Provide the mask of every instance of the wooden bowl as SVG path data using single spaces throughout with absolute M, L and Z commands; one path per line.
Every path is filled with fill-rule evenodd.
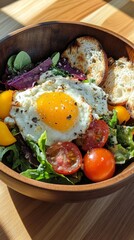
M 62 52 L 71 41 L 77 37 L 88 35 L 92 36 L 98 39 L 102 45 L 108 56 L 116 59 L 120 57 L 125 56 L 134 61 L 134 45 L 130 42 L 122 37 L 108 30 L 95 26 L 87 24 L 67 22 L 48 22 L 28 27 L 23 28 L 14 32 L 10 34 L 4 39 L 0 41 L 0 74 L 2 74 L 5 67 L 7 60 L 12 54 L 17 53 L 21 50 L 27 51 L 34 61 L 36 62 L 49 56 L 56 51 Z M 0 179 L 8 185 L 11 188 L 18 192 L 36 199 L 47 201 L 56 202 L 62 201 L 67 202 L 74 202 L 86 200 L 93 198 L 97 198 L 114 192 L 131 182 L 134 181 L 134 162 L 129 165 L 121 172 L 112 178 L 108 180 L 102 182 L 89 184 L 79 185 L 71 186 L 73 185 L 63 185 L 51 184 L 37 181 L 26 178 L 20 175 L 6 166 L 2 163 L 0 163 Z

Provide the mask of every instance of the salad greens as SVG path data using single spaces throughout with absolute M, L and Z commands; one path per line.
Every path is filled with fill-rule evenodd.
M 76 181 L 80 181 L 81 176 L 80 172 L 78 175 L 76 175 L 66 178 L 63 174 L 59 174 L 54 171 L 50 163 L 47 161 L 45 152 L 46 144 L 46 138 L 47 140 L 46 132 L 44 132 L 41 136 L 38 141 L 38 143 L 36 143 L 30 139 L 26 140 L 28 146 L 29 146 L 33 153 L 36 157 L 38 161 L 38 167 L 33 169 L 31 165 L 27 159 L 21 154 L 20 148 L 18 144 L 14 144 L 7 147 L 1 147 L 0 145 L 0 159 L 2 162 L 4 158 L 6 158 L 6 162 L 5 163 L 13 169 L 17 171 L 22 175 L 29 178 L 33 179 L 47 182 L 51 183 L 68 184 L 73 184 L 78 182 Z M 9 153 L 7 156 L 5 155 Z
M 15 72 L 21 71 L 26 68 L 27 70 L 29 66 L 30 67 L 32 62 L 30 56 L 24 51 L 20 51 L 17 55 L 13 55 L 9 58 L 7 63 L 9 71 L 12 72 L 17 73 Z
M 123 164 L 130 159 L 134 157 L 134 139 L 133 141 L 134 126 L 119 125 L 118 122 L 117 118 L 117 114 L 115 110 L 114 109 L 110 116 L 104 116 L 103 118 L 107 123 L 109 126 L 110 130 L 109 139 L 108 137 L 107 147 L 114 155 L 116 162 L 116 164 Z
M 51 183 L 68 184 L 75 184 L 80 183 L 84 173 L 80 170 L 76 173 L 68 176 L 67 177 L 62 174 L 59 174 L 54 171 L 51 164 L 47 161 L 46 154 L 46 144 L 47 136 L 45 132 L 41 135 L 37 143 L 29 138 L 25 142 L 15 127 L 12 131 L 13 135 L 17 138 L 17 142 L 11 145 L 6 147 L 0 146 L 0 161 L 4 162 L 8 166 L 18 172 L 22 175 L 29 178 L 37 180 Z M 30 56 L 26 52 L 22 51 L 15 55 L 11 56 L 8 60 L 7 67 L 5 75 L 9 77 L 9 79 L 7 82 L 3 81 L 6 88 L 17 89 L 25 89 L 34 86 L 39 78 L 40 74 L 50 69 L 53 75 L 70 76 L 76 77 L 80 80 L 83 80 L 83 83 L 92 83 L 96 80 L 92 79 L 86 79 L 86 76 L 77 69 L 72 68 L 69 64 L 66 59 L 60 59 L 60 53 L 55 53 L 49 58 L 35 66 L 32 62 Z M 102 119 L 109 125 L 110 132 L 106 146 L 114 155 L 116 164 L 124 164 L 128 161 L 134 157 L 134 141 L 133 137 L 134 131 L 134 126 L 119 125 L 116 111 L 112 110 L 107 116 L 102 116 Z M 34 66 L 34 68 L 30 68 Z

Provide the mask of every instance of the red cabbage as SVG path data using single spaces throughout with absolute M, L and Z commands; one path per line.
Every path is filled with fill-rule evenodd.
M 80 80 L 86 80 L 87 78 L 85 74 L 78 69 L 74 68 L 73 69 L 69 63 L 66 58 L 61 58 L 57 66 L 59 66 L 57 67 L 65 71 L 66 71 L 70 74 L 75 78 L 79 79 Z
M 29 88 L 34 86 L 34 85 L 37 81 L 38 80 L 39 80 L 40 75 L 45 72 L 51 67 L 52 63 L 52 62 L 51 58 L 49 58 L 47 59 L 31 70 L 22 74 L 18 76 L 16 76 L 7 81 L 5 84 L 7 87 L 8 88 L 12 88 L 17 90 L 21 90 Z

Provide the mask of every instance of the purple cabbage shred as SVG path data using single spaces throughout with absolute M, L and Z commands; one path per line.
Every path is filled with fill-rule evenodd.
M 37 81 L 38 81 L 41 74 L 45 72 L 51 67 L 52 63 L 52 62 L 51 58 L 49 58 L 47 59 L 31 70 L 20 75 L 14 77 L 7 81 L 5 84 L 7 88 L 12 88 L 17 90 L 21 90 L 33 87 Z
M 61 58 L 57 66 L 59 66 L 57 67 L 65 71 L 66 71 L 70 74 L 75 78 L 79 79 L 80 80 L 86 80 L 87 78 L 85 74 L 78 69 L 74 68 L 73 69 L 69 63 L 66 58 Z

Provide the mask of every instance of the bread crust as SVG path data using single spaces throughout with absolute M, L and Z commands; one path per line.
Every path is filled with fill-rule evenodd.
M 84 36 L 76 39 L 72 42 L 62 54 L 61 57 L 67 59 L 71 66 L 80 70 L 85 74 L 87 75 L 87 79 L 94 79 L 97 85 L 102 85 L 104 82 L 107 76 L 108 72 L 108 61 L 107 56 L 100 43 L 98 40 L 92 37 L 88 36 Z
M 134 91 L 134 64 L 126 58 L 124 57 L 122 57 L 115 61 L 114 62 L 113 64 L 109 66 L 108 76 L 105 82 L 102 86 L 103 90 L 108 94 L 108 103 L 112 105 L 122 105 L 126 104 L 131 95 Z
M 126 107 L 130 114 L 131 118 L 133 118 L 134 120 L 134 91 L 130 96 L 126 104 Z

